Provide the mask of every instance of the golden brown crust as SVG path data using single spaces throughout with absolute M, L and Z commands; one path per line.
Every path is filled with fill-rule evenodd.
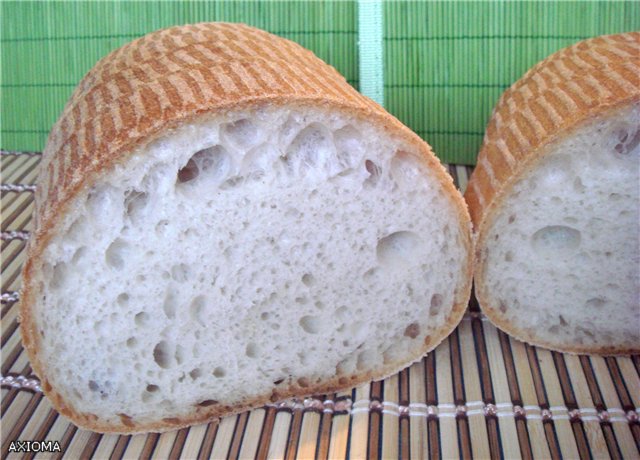
M 482 253 L 485 237 L 503 201 L 516 181 L 533 168 L 549 150 L 549 146 L 595 118 L 640 100 L 640 31 L 615 35 L 603 36 L 583 41 L 559 51 L 537 64 L 503 94 L 494 110 L 485 135 L 476 166 L 465 193 L 476 236 L 475 290 L 479 302 L 485 314 L 499 328 L 519 339 L 540 346 L 570 353 L 589 353 L 607 355 L 620 355 L 640 352 L 640 347 L 624 349 L 613 347 L 563 346 L 542 341 L 534 335 L 518 329 L 502 317 L 484 283 L 485 268 Z
M 171 430 L 265 404 L 272 394 L 236 407 L 210 407 L 201 409 L 189 417 L 139 424 L 123 416 L 119 425 L 100 422 L 95 416 L 79 413 L 48 383 L 45 363 L 39 360 L 39 338 L 33 316 L 34 306 L 39 296 L 41 254 L 62 221 L 56 216 L 65 215 L 77 196 L 97 181 L 104 172 L 126 162 L 131 153 L 158 138 L 162 133 L 212 113 L 246 110 L 260 106 L 319 106 L 341 111 L 355 118 L 368 120 L 420 152 L 455 207 L 463 229 L 470 228 L 470 220 L 466 205 L 454 186 L 452 180 L 426 143 L 378 105 L 355 91 L 337 71 L 297 44 L 244 25 L 219 23 L 204 23 L 161 30 L 134 41 L 113 52 L 99 62 L 81 81 L 51 132 L 43 155 L 35 200 L 36 205 L 34 238 L 29 243 L 27 261 L 23 270 L 23 288 L 21 306 L 21 330 L 23 342 L 35 373 L 41 377 L 43 388 L 55 408 L 80 426 L 96 431 L 126 433 Z M 446 337 L 460 321 L 465 310 L 471 287 L 472 260 L 469 256 L 465 270 L 465 285 L 457 287 L 455 305 L 440 333 L 425 343 L 423 353 L 412 358 L 417 360 Z M 372 374 L 353 376 L 346 382 L 339 379 L 304 389 L 292 387 L 277 396 L 283 398 L 304 394 L 331 392 L 385 376 L 397 371 L 406 363 L 399 363 Z M 463 236 L 465 249 L 472 255 L 470 231 Z

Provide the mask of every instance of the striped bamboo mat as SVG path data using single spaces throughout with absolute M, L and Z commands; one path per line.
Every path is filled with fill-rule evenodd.
M 226 418 L 221 421 L 162 434 L 126 436 L 105 435 L 79 430 L 53 410 L 32 379 L 29 363 L 21 345 L 18 327 L 18 300 L 14 294 L 20 287 L 19 269 L 24 260 L 25 239 L 29 236 L 33 208 L 32 187 L 36 177 L 39 154 L 4 154 L 0 157 L 2 176 L 2 243 L 1 258 L 2 280 L 2 352 L 1 458 L 228 458 L 434 458 L 638 458 L 640 454 L 640 424 L 637 417 L 640 404 L 640 356 L 608 358 L 567 355 L 525 345 L 500 332 L 482 317 L 473 301 L 464 320 L 449 338 L 421 361 L 382 382 L 371 383 L 340 394 L 319 395 L 300 401 L 277 404 Z M 471 169 L 462 166 L 448 166 L 461 189 L 465 187 Z M 36 452 L 53 446 L 61 448 L 59 453 Z M 29 443 L 25 441 L 53 441 L 49 444 Z M 23 453 L 29 445 L 31 453 Z

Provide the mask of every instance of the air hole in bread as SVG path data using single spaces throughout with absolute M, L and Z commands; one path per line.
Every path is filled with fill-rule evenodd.
M 66 283 L 68 278 L 67 276 L 68 272 L 67 268 L 67 264 L 63 262 L 57 262 L 53 267 L 53 273 L 50 284 L 51 288 L 56 289 L 60 289 L 64 287 Z
M 155 231 L 156 235 L 160 237 L 164 237 L 167 235 L 167 231 L 170 225 L 168 220 L 163 219 L 158 222 L 155 227 Z
M 415 339 L 420 333 L 420 327 L 418 323 L 414 322 L 410 324 L 406 327 L 406 328 L 403 335 L 412 339 Z
M 333 132 L 333 137 L 339 159 L 344 159 L 343 167 L 349 167 L 348 158 L 356 156 L 363 150 L 362 133 L 352 125 L 345 125 L 345 126 Z
M 510 224 L 514 223 L 516 219 L 516 215 L 514 214 L 510 216 L 509 215 L 508 222 Z
M 505 254 L 505 261 L 508 262 L 512 262 L 513 260 L 513 252 L 511 251 L 507 251 Z
M 127 293 L 120 293 L 116 299 L 117 304 L 121 307 L 125 307 L 128 303 L 129 299 L 129 294 Z
M 127 216 L 135 221 L 143 212 L 149 201 L 149 197 L 147 193 L 134 189 L 130 189 L 125 191 L 124 200 L 124 208 Z
M 219 404 L 219 402 L 215 400 L 207 399 L 209 400 L 204 400 L 198 403 L 197 405 L 201 407 L 207 407 Z
M 126 342 L 126 346 L 129 348 L 135 348 L 137 345 L 138 341 L 136 337 L 129 337 Z
M 85 232 L 86 224 L 87 219 L 83 215 L 74 220 L 70 226 L 67 234 L 71 239 L 76 240 L 81 240 L 83 237 Z
M 190 378 L 195 381 L 196 380 L 202 375 L 202 372 L 200 368 L 193 368 L 189 373 Z
M 231 155 L 221 146 L 217 145 L 196 152 L 178 172 L 177 177 L 177 185 L 195 182 L 204 179 L 212 180 L 216 182 L 220 182 L 226 178 L 231 168 L 232 164 Z
M 231 189 L 242 185 L 245 179 L 245 177 L 243 176 L 237 175 L 232 177 L 231 177 L 223 182 L 219 187 L 222 190 L 229 190 Z
M 614 146 L 614 150 L 618 155 L 626 156 L 633 152 L 636 151 L 640 142 L 640 129 L 636 128 L 634 132 L 633 129 L 630 125 L 627 129 L 620 129 L 617 134 L 618 138 L 618 143 Z M 633 132 L 628 132 L 630 128 Z
M 304 331 L 310 334 L 316 334 L 320 332 L 321 328 L 321 321 L 320 317 L 316 316 L 306 315 L 301 318 L 299 322 L 300 325 Z
M 288 148 L 284 159 L 286 166 L 290 173 L 303 176 L 312 170 L 316 171 L 316 167 L 321 170 L 327 167 L 330 159 L 335 156 L 334 151 L 335 147 L 330 133 L 326 127 L 318 123 L 312 123 L 301 131 L 292 142 Z
M 134 317 L 134 321 L 136 325 L 141 327 L 147 325 L 150 318 L 149 314 L 145 312 L 138 312 Z
M 393 363 L 397 361 L 401 355 L 403 347 L 400 342 L 397 342 L 392 344 L 385 349 L 382 354 L 383 360 L 383 364 L 388 365 Z
M 272 144 L 261 144 L 246 153 L 242 160 L 240 171 L 242 175 L 248 179 L 258 179 L 264 176 L 266 172 L 272 169 L 280 157 L 280 152 Z
M 374 350 L 364 350 L 358 354 L 356 362 L 356 367 L 358 371 L 365 369 L 371 368 L 376 362 L 377 358 L 377 352 Z
M 419 159 L 407 152 L 403 151 L 397 151 L 391 161 L 391 176 L 397 184 L 410 184 L 420 179 L 421 173 L 418 168 Z
M 159 391 L 159 386 L 154 384 L 148 384 L 146 387 L 146 391 L 150 393 L 154 393 L 158 391 Z
M 117 270 L 121 270 L 124 266 L 128 254 L 129 244 L 123 240 L 119 238 L 117 238 L 110 244 L 105 253 L 105 258 L 107 265 Z
M 176 313 L 176 301 L 172 292 L 168 292 L 165 296 L 163 303 L 163 311 L 167 318 L 171 319 L 175 317 Z
M 531 239 L 534 250 L 539 253 L 551 256 L 570 253 L 577 250 L 580 246 L 581 240 L 581 232 L 573 228 L 566 226 L 553 225 L 542 228 L 535 232 Z
M 564 317 L 561 315 L 559 315 L 559 319 L 560 325 L 564 327 L 568 326 L 568 324 Z
M 380 239 L 377 244 L 376 251 L 378 261 L 382 264 L 393 267 L 401 267 L 410 265 L 416 262 L 415 254 L 422 245 L 422 239 L 415 233 L 407 231 L 400 231 L 388 235 Z
M 594 297 L 596 298 L 591 298 L 586 301 L 585 308 L 589 309 L 594 308 L 601 308 L 605 306 L 607 302 L 605 298 L 599 297 Z
M 219 366 L 215 368 L 212 373 L 216 378 L 223 378 L 226 374 L 226 372 L 224 368 Z
M 203 313 L 205 309 L 206 303 L 206 297 L 202 295 L 199 295 L 192 300 L 191 304 L 189 309 L 190 317 L 201 325 L 204 325 Z
M 440 312 L 442 308 L 443 304 L 443 297 L 440 293 L 436 293 L 432 295 L 430 302 L 430 307 L 429 312 L 430 316 L 437 316 Z
M 378 272 L 378 269 L 374 267 L 366 271 L 363 275 L 363 279 L 368 280 L 376 276 Z
M 369 176 L 365 180 L 364 185 L 370 187 L 376 185 L 379 180 L 382 173 L 382 169 L 375 163 L 372 160 L 368 159 L 365 162 L 365 168 Z
M 174 357 L 177 364 L 180 365 L 184 362 L 184 349 L 180 344 L 176 344 L 175 350 Z
M 123 413 L 120 413 L 116 415 L 118 415 L 123 425 L 128 426 L 126 427 L 131 427 L 135 426 L 132 417 L 128 415 Z
M 85 246 L 81 246 L 75 251 L 73 256 L 71 260 L 72 265 L 76 265 L 79 263 L 84 259 L 87 254 L 88 250 Z
M 337 318 L 342 321 L 344 321 L 347 317 L 349 309 L 345 306 L 341 306 L 337 308 L 335 313 Z
M 173 280 L 181 283 L 189 280 L 191 276 L 191 272 L 190 268 L 187 264 L 182 263 L 171 266 L 171 276 Z
M 158 366 L 164 369 L 167 369 L 171 367 L 171 348 L 168 342 L 164 341 L 161 341 L 154 346 L 153 355 L 154 360 Z
M 307 273 L 303 275 L 301 279 L 302 283 L 306 286 L 311 286 L 315 281 L 315 280 L 312 274 Z
M 245 349 L 245 353 L 247 357 L 254 358 L 258 356 L 259 351 L 258 347 L 255 343 L 251 342 L 249 343 L 248 343 Z
M 365 322 L 361 321 L 354 321 L 349 324 L 349 329 L 350 337 L 355 340 L 362 340 L 366 334 L 367 328 Z
M 576 177 L 574 180 L 573 184 L 573 188 L 576 192 L 581 193 L 583 193 L 586 189 L 580 177 Z
M 302 377 L 297 380 L 298 385 L 302 388 L 306 388 L 306 387 L 310 386 L 310 382 L 308 378 L 306 377 Z
M 229 141 L 236 146 L 245 149 L 257 144 L 261 140 L 260 131 L 256 125 L 250 119 L 239 119 L 239 120 L 222 125 L 222 135 L 225 140 Z
M 335 370 L 336 375 L 347 375 L 352 374 L 355 370 L 355 362 L 353 357 L 349 356 L 341 361 L 336 365 L 336 372 Z

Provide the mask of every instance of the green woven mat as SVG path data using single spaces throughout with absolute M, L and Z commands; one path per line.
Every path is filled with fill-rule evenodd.
M 48 132 L 77 83 L 96 61 L 115 48 L 150 31 L 176 24 L 215 20 L 241 22 L 256 26 L 298 42 L 338 69 L 354 87 L 359 88 L 360 69 L 367 83 L 376 76 L 368 69 L 379 66 L 381 94 L 385 107 L 429 142 L 444 162 L 474 163 L 491 109 L 504 89 L 518 78 L 532 65 L 554 51 L 587 37 L 640 29 L 640 2 L 384 2 L 378 9 L 382 18 L 378 41 L 359 15 L 372 2 L 1 2 L 1 148 L 13 150 L 42 150 Z M 366 48 L 380 44 L 380 52 Z M 360 68 L 362 58 L 368 63 Z M 359 32 L 364 39 L 359 45 Z

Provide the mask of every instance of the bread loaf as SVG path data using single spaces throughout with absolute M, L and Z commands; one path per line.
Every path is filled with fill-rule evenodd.
M 446 337 L 461 319 L 470 291 L 472 259 L 470 220 L 461 195 L 426 143 L 369 99 L 360 95 L 332 68 L 300 46 L 249 26 L 208 22 L 155 32 L 118 49 L 99 62 L 81 82 L 51 132 L 42 160 L 36 200 L 36 225 L 24 272 L 21 334 L 33 367 L 54 407 L 81 427 L 103 432 L 139 432 L 175 429 L 292 396 L 327 393 L 390 375 L 419 359 Z
M 506 332 L 526 342 L 558 350 L 577 353 L 622 354 L 640 352 L 640 76 L 640 33 L 625 33 L 586 40 L 556 53 L 535 66 L 502 95 L 489 124 L 476 166 L 465 195 L 477 235 L 475 279 L 475 290 L 481 307 L 490 320 Z

